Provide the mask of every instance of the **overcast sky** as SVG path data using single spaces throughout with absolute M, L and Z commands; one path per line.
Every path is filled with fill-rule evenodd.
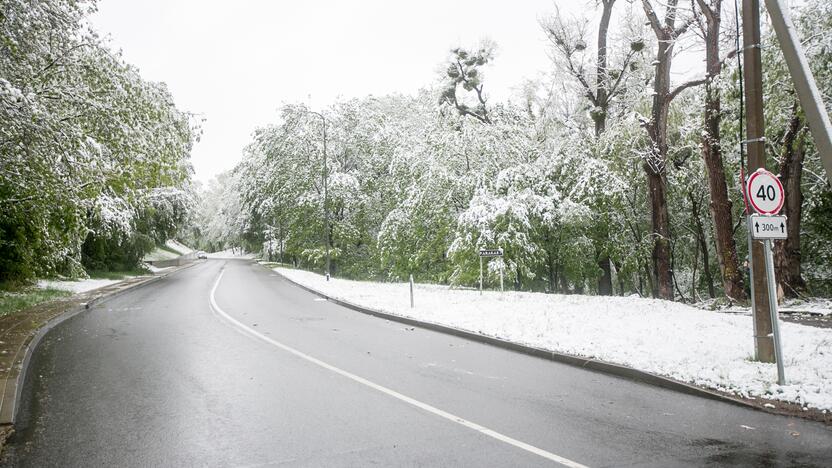
M 438 67 L 453 45 L 472 45 L 486 36 L 498 43 L 498 56 L 493 67 L 488 70 L 487 85 L 493 98 L 504 99 L 525 77 L 532 77 L 551 66 L 546 53 L 546 40 L 537 23 L 539 17 L 555 11 L 552 0 L 383 1 L 334 1 L 316 0 L 280 1 L 146 0 L 142 1 L 99 0 L 99 11 L 91 20 L 98 31 L 111 37 L 111 47 L 122 49 L 126 60 L 139 67 L 145 79 L 167 82 L 179 108 L 204 115 L 204 136 L 192 152 L 196 177 L 203 182 L 236 164 L 255 127 L 276 121 L 277 109 L 282 103 L 305 102 L 318 110 L 338 99 L 399 92 L 411 93 L 436 81 Z
M 359 1 L 311 0 L 278 1 L 258 0 L 219 1 L 215 0 L 99 0 L 99 11 L 90 19 L 97 30 L 110 38 L 111 47 L 122 50 L 127 61 L 139 67 L 144 78 L 167 83 L 180 109 L 200 114 L 205 118 L 203 139 L 194 147 L 193 162 L 197 179 L 205 182 L 220 172 L 234 167 L 254 128 L 276 121 L 278 107 L 284 103 L 305 102 L 318 111 L 339 99 L 398 92 L 412 93 L 437 81 L 441 62 L 447 58 L 449 49 L 457 45 L 472 46 L 487 36 L 498 44 L 497 58 L 486 71 L 486 91 L 492 99 L 505 100 L 527 78 L 532 78 L 551 69 L 546 40 L 537 20 L 554 13 L 556 3 L 562 14 L 576 15 L 596 4 L 591 0 L 424 0 L 420 1 L 364 0 Z

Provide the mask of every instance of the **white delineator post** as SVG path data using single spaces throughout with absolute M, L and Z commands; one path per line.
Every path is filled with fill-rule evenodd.
M 410 274 L 409 279 L 410 300 L 410 307 L 414 309 L 414 281 L 413 276 L 414 275 Z
M 484 257 L 480 256 L 480 266 L 479 283 L 479 287 L 480 295 L 482 294 L 483 288 L 483 258 Z

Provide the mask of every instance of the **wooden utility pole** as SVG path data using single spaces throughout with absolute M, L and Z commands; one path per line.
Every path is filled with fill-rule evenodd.
M 765 168 L 766 159 L 765 150 L 765 132 L 763 106 L 760 24 L 760 15 L 759 0 L 743 0 L 742 14 L 743 24 L 743 57 L 746 122 L 746 146 L 748 158 L 748 174 L 760 168 Z M 767 292 L 767 278 L 763 245 L 758 241 L 751 241 L 750 256 L 752 275 L 753 312 L 754 326 L 755 357 L 759 362 L 774 362 L 775 358 L 769 300 Z

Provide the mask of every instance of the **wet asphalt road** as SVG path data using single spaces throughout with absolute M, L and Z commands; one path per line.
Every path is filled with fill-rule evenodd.
M 248 261 L 209 260 L 102 303 L 54 328 L 37 348 L 24 390 L 18 430 L 2 456 L 5 466 L 558 466 L 551 460 L 442 417 L 332 370 L 338 369 L 531 446 L 586 466 L 832 466 L 832 427 L 705 400 L 364 315 L 321 300 Z M 231 317 L 277 343 L 331 366 L 327 368 L 245 332 L 211 309 L 209 295 L 222 269 L 224 273 L 216 289 L 216 305 Z

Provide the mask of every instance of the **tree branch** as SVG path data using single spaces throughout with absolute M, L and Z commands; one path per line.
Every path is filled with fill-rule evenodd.
M 661 23 L 652 6 L 649 0 L 642 0 L 642 5 L 649 22 L 657 37 L 661 37 L 664 33 Z
M 610 88 L 608 98 L 611 98 L 615 93 L 618 87 L 622 81 L 626 70 L 628 66 L 631 59 L 635 53 L 632 49 L 625 58 L 625 60 L 619 72 L 618 77 L 612 87 Z
M 701 10 L 709 23 L 713 22 L 714 16 L 714 11 L 710 7 L 704 0 L 695 0 Z
M 694 12 L 694 15 L 689 18 L 681 25 L 673 31 L 673 36 L 674 38 L 678 37 L 686 32 L 689 27 L 697 20 L 697 16 Z
M 701 85 L 707 82 L 707 78 L 702 78 L 700 79 L 692 80 L 684 83 L 678 86 L 668 93 L 666 97 L 666 102 L 669 103 L 679 94 L 686 89 L 692 87 Z

